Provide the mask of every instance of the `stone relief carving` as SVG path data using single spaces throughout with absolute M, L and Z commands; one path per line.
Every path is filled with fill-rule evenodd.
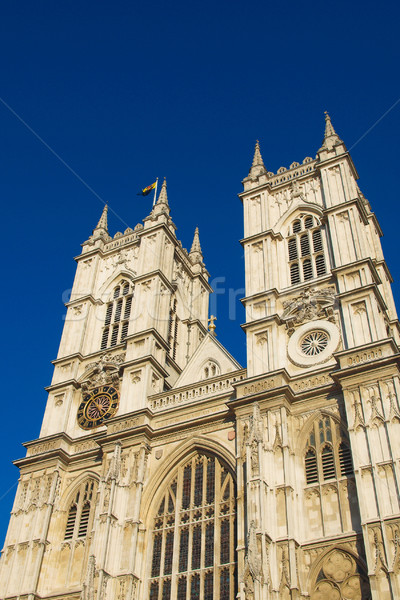
M 259 447 L 263 439 L 262 431 L 263 423 L 261 418 L 259 406 L 256 401 L 253 406 L 253 414 L 250 418 L 248 429 L 244 432 L 247 438 L 246 440 L 246 444 L 249 448 L 250 454 L 250 458 L 251 472 L 253 476 L 259 476 Z
M 286 326 L 290 335 L 294 332 L 295 328 L 305 322 L 320 319 L 326 319 L 335 323 L 334 309 L 335 297 L 335 291 L 333 287 L 328 287 L 320 289 L 310 287 L 303 291 L 300 295 L 289 300 L 283 303 L 284 311 L 281 317 L 282 321 L 286 322 Z
M 125 359 L 125 353 L 113 354 L 107 352 L 100 356 L 100 359 L 96 362 L 88 364 L 86 371 L 82 378 L 83 382 L 81 384 L 83 394 L 90 389 L 97 386 L 109 384 L 118 389 L 119 387 L 119 380 L 118 369 Z

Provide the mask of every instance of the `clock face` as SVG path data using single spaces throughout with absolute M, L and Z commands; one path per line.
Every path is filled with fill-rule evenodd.
M 90 429 L 101 425 L 113 416 L 117 411 L 119 403 L 119 395 L 116 389 L 108 385 L 104 385 L 94 389 L 84 397 L 78 409 L 77 418 L 79 426 L 84 429 Z

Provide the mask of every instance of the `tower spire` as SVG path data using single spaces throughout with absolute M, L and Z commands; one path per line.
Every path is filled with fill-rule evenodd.
M 156 205 L 160 205 L 164 204 L 168 207 L 169 206 L 168 202 L 167 191 L 167 184 L 165 176 L 164 179 Z
M 343 143 L 339 136 L 337 134 L 332 124 L 330 116 L 326 110 L 325 112 L 325 127 L 324 140 L 321 149 L 326 149 L 331 150 L 335 146 L 339 144 Z
M 99 221 L 96 226 L 93 230 L 93 235 L 96 239 L 100 237 L 104 236 L 108 237 L 108 225 L 107 218 L 108 208 L 108 204 L 105 204 L 102 212 Z
M 100 218 L 95 230 L 103 229 L 107 234 L 108 232 L 108 222 L 107 218 L 108 210 L 108 206 L 109 205 L 105 204 Z
M 200 243 L 199 236 L 199 230 L 197 226 L 194 233 L 194 236 L 191 248 L 189 255 L 190 261 L 191 259 L 192 264 L 201 263 L 199 264 L 203 263 L 203 256 Z
M 255 149 L 251 169 L 250 167 L 249 175 L 256 178 L 263 174 L 267 173 L 262 157 L 260 150 L 260 145 L 258 140 L 256 140 Z
M 265 167 L 260 150 L 259 140 L 256 140 L 255 149 L 252 165 L 252 167 L 261 166 L 265 168 Z

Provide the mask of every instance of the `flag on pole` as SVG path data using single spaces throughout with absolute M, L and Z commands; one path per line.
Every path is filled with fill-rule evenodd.
M 141 190 L 142 191 L 136 194 L 138 195 L 147 196 L 152 190 L 156 188 L 157 182 L 157 181 L 155 182 Z

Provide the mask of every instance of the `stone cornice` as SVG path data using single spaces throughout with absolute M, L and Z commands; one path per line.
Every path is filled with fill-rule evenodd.
M 378 288 L 376 283 L 372 283 L 364 286 L 361 286 L 356 289 L 349 290 L 345 292 L 338 293 L 337 298 L 341 300 L 348 298 L 350 298 L 356 301 L 365 297 L 365 292 L 372 290 L 375 294 L 376 298 L 384 311 L 387 311 L 387 306 Z
M 87 301 L 91 303 L 93 305 L 101 305 L 105 303 L 100 299 L 95 299 L 92 294 L 87 294 L 83 296 L 70 301 L 66 303 L 65 304 L 66 307 L 72 307 L 80 303 L 83 303 Z
M 159 277 L 164 285 L 168 288 L 172 294 L 174 290 L 173 284 L 169 281 L 164 273 L 159 269 L 155 270 L 139 275 L 133 278 L 133 283 L 136 285 L 147 280 L 155 277 Z
M 240 239 L 239 242 L 243 247 L 246 243 L 252 243 L 264 238 L 271 237 L 272 239 L 276 239 L 283 240 L 284 238 L 281 232 L 275 232 L 271 229 Z
M 169 375 L 168 371 L 166 371 L 164 367 L 158 362 L 154 356 L 149 354 L 126 362 L 121 365 L 120 368 L 123 373 L 125 369 L 132 367 L 137 367 L 146 362 L 149 362 L 158 372 L 160 374 L 164 377 L 168 377 Z
M 278 326 L 279 325 L 283 324 L 283 322 L 277 313 L 274 313 L 274 314 L 263 317 L 255 320 L 249 321 L 240 325 L 241 328 L 245 331 L 250 328 L 253 327 L 257 327 L 265 323 L 265 324 L 269 325 L 271 322 L 275 322 Z
M 228 403 L 234 408 L 244 405 L 251 404 L 256 399 L 268 399 L 275 403 L 278 402 L 277 395 L 285 397 L 288 405 L 308 398 L 322 392 L 326 394 L 326 389 L 337 386 L 330 374 L 333 366 L 329 366 L 300 375 L 292 376 L 284 369 L 279 370 L 261 375 L 232 384 L 236 391 L 236 398 Z
M 364 225 L 367 225 L 369 219 L 373 213 L 368 213 L 366 210 L 362 200 L 358 197 L 355 198 L 351 199 L 329 207 L 324 208 L 323 213 L 324 211 L 324 216 L 340 211 L 348 207 L 353 205 L 357 207 L 363 220 Z
M 392 338 L 387 339 L 334 353 L 335 358 L 339 361 L 339 368 L 331 373 L 332 377 L 336 380 L 340 381 L 344 378 L 351 377 L 365 371 L 369 371 L 372 369 L 380 369 L 387 364 L 394 363 L 400 364 L 400 355 L 398 346 Z
M 376 269 L 374 262 L 370 257 L 366 257 L 357 261 L 336 267 L 332 268 L 331 271 L 336 277 L 340 274 L 344 273 L 348 270 L 353 270 L 358 267 L 360 267 L 364 265 L 368 265 L 375 281 L 378 285 L 382 283 L 379 275 Z
M 165 350 L 168 350 L 169 348 L 168 342 L 165 340 L 157 330 L 153 328 L 151 328 L 144 330 L 131 334 L 125 339 L 128 341 L 133 341 L 138 340 L 143 337 L 151 335 L 156 339 L 159 344 L 163 346 Z
M 76 389 L 77 389 L 81 386 L 80 385 L 76 379 L 71 379 L 64 381 L 53 384 L 44 388 L 48 393 L 67 387 L 72 386 Z

